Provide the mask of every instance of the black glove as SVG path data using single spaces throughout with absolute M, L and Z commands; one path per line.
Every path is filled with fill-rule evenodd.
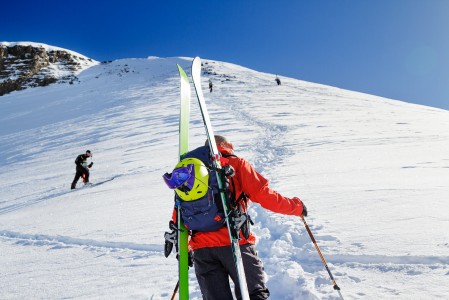
M 93 162 L 91 162 L 88 166 L 88 168 L 91 168 L 93 166 Z
M 188 253 L 188 265 L 189 267 L 193 267 L 194 258 L 193 257 L 193 253 L 194 252 L 190 251 Z M 179 259 L 179 254 L 176 257 L 178 261 Z
M 177 231 L 175 223 L 172 221 L 170 221 L 169 224 L 169 228 L 172 229 L 172 232 L 165 232 L 164 236 L 165 240 L 164 253 L 165 257 L 167 257 L 171 254 L 173 247 L 177 242 Z
M 307 209 L 304 203 L 303 204 L 303 210 L 302 215 L 305 217 L 307 217 L 308 214 Z
M 178 231 L 179 231 L 176 225 L 173 221 L 169 221 L 169 228 L 172 229 L 172 232 L 165 232 L 164 236 L 165 240 L 164 254 L 166 258 L 167 257 L 168 257 L 172 251 L 174 245 L 178 246 L 177 245 L 178 239 Z M 188 255 L 188 266 L 191 267 L 193 266 L 193 252 L 189 250 Z M 179 254 L 177 254 L 175 259 L 179 260 Z
M 235 175 L 235 171 L 233 167 L 229 165 L 227 165 L 222 168 L 224 172 L 224 175 L 231 177 L 233 177 Z

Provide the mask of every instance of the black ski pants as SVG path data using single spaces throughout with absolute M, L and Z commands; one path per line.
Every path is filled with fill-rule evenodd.
M 232 300 L 233 298 L 229 282 L 230 276 L 235 285 L 235 294 L 237 299 L 241 299 L 241 295 L 231 247 L 230 245 L 225 247 L 215 247 L 198 249 L 194 251 L 194 264 L 196 276 L 202 293 L 203 300 Z M 240 246 L 241 253 L 247 282 L 249 295 L 251 300 L 257 300 L 268 299 L 270 294 L 264 282 L 264 274 L 262 262 L 258 257 L 254 245 L 247 244 Z
M 76 187 L 76 185 L 80 177 L 83 177 L 83 179 L 85 183 L 89 182 L 89 170 L 81 166 L 76 165 L 76 173 L 73 181 L 71 187 L 71 189 L 75 189 Z

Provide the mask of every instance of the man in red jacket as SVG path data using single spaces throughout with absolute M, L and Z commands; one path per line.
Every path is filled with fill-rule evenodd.
M 195 232 L 191 237 L 189 244 L 193 252 L 194 264 L 196 276 L 202 293 L 203 299 L 207 300 L 228 299 L 233 299 L 228 277 L 232 279 L 235 284 L 235 293 L 238 299 L 241 299 L 241 295 L 231 247 L 228 230 L 225 226 L 216 231 L 210 232 Z M 302 216 L 307 216 L 307 211 L 305 206 L 299 198 L 287 198 L 268 187 L 268 181 L 252 167 L 250 163 L 244 159 L 234 155 L 233 145 L 224 137 L 216 135 L 215 138 L 219 152 L 227 159 L 234 170 L 233 183 L 232 187 L 235 195 L 246 194 L 251 201 L 258 203 L 263 207 L 271 211 L 287 215 Z M 240 233 L 240 247 L 249 293 L 251 299 L 268 299 L 269 291 L 265 285 L 263 266 L 257 255 L 255 247 L 255 238 L 251 233 L 247 239 Z M 246 201 L 242 206 L 245 213 L 247 208 Z

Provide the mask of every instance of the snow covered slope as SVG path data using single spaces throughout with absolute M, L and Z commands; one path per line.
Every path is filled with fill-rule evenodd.
M 0 282 L 2 299 L 98 298 L 103 299 L 168 299 L 178 279 L 175 255 L 163 257 L 163 233 L 167 230 L 172 207 L 172 192 L 164 186 L 161 176 L 177 163 L 179 84 L 176 62 L 189 71 L 190 58 L 153 58 L 149 59 L 126 59 L 91 67 L 78 75 L 79 82 L 29 89 L 0 97 Z M 276 86 L 274 75 L 261 73 L 228 63 L 205 61 L 204 91 L 209 78 L 214 82 L 214 92 L 205 94 L 215 132 L 230 137 L 238 154 L 245 157 L 270 180 L 273 188 L 288 196 L 299 196 L 307 205 L 309 212 L 308 222 L 346 299 L 444 299 L 449 293 L 449 219 L 447 215 L 449 188 L 449 112 L 282 77 L 282 86 Z M 258 237 L 258 249 L 265 266 L 272 299 L 338 299 L 327 274 L 299 218 L 275 215 L 252 203 L 251 214 L 256 223 L 253 230 Z M 98 185 L 70 191 L 75 157 L 88 149 L 92 150 L 94 163 L 90 179 Z M 205 138 L 198 108 L 192 105 L 191 148 L 203 143 Z M 199 300 L 201 296 L 192 269 L 191 274 L 191 298 Z

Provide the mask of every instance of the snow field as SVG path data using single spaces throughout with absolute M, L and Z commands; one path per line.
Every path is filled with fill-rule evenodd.
M 120 60 L 92 67 L 79 75 L 80 83 L 72 85 L 55 85 L 13 93 L 0 98 L 0 259 L 2 299 L 35 298 L 168 299 L 176 283 L 177 268 L 173 253 L 167 260 L 163 255 L 163 233 L 167 230 L 173 204 L 172 193 L 161 181 L 162 174 L 171 170 L 177 161 L 179 90 L 176 62 L 189 71 L 190 58 L 153 58 Z M 345 299 L 439 299 L 448 294 L 448 255 L 449 241 L 447 209 L 449 162 L 448 112 L 282 77 L 282 86 L 275 85 L 274 75 L 261 73 L 227 63 L 205 61 L 203 87 L 215 133 L 230 137 L 238 154 L 246 158 L 271 182 L 271 186 L 286 196 L 301 198 L 309 209 L 308 222 Z M 252 230 L 258 237 L 258 252 L 265 266 L 271 299 L 339 299 L 300 219 L 268 212 L 252 203 L 250 212 L 256 223 Z M 75 157 L 87 149 L 92 150 L 94 164 L 90 180 L 97 185 L 70 191 Z M 205 136 L 198 108 L 192 104 L 191 148 L 204 143 Z M 190 275 L 192 300 L 201 298 L 192 269 Z M 206 87 L 209 77 L 214 83 L 214 93 L 209 93 Z

